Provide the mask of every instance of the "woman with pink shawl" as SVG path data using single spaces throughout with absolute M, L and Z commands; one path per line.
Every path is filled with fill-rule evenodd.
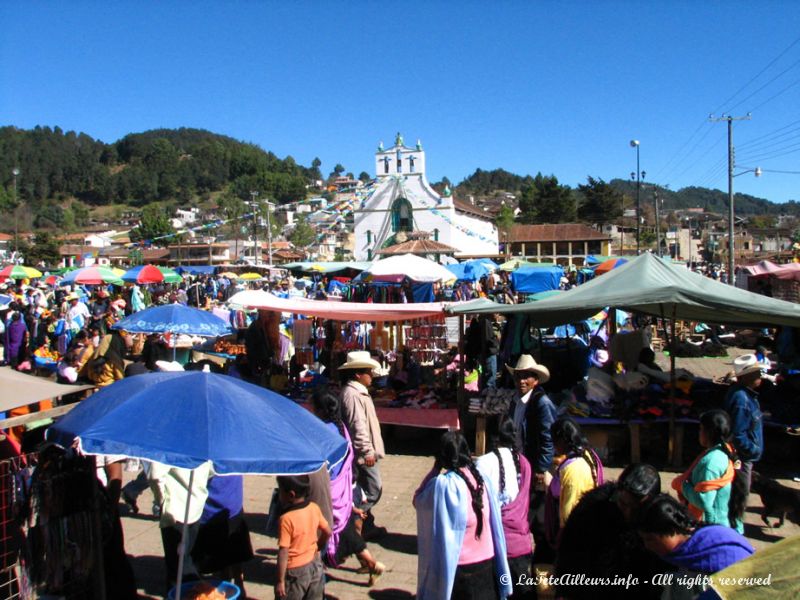
M 363 515 L 353 504 L 353 452 L 349 434 L 341 419 L 341 408 L 339 398 L 319 387 L 313 394 L 313 403 L 314 413 L 333 430 L 343 436 L 348 441 L 348 452 L 342 462 L 333 466 L 330 472 L 330 489 L 333 519 L 331 536 L 323 559 L 330 567 L 337 567 L 352 555 L 356 555 L 362 566 L 357 572 L 369 574 L 369 587 L 373 586 L 385 570 L 386 566 L 373 557 L 356 527 L 356 518 Z

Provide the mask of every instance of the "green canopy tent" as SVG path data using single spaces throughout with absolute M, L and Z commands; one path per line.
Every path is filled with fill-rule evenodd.
M 608 307 L 641 313 L 671 320 L 673 339 L 676 319 L 735 325 L 800 327 L 800 305 L 768 297 L 727 285 L 662 260 L 649 252 L 631 260 L 626 264 L 587 283 L 555 296 L 531 303 L 513 305 L 499 304 L 483 299 L 452 306 L 447 310 L 452 314 L 470 314 L 497 313 L 503 314 L 528 313 L 532 326 L 549 327 L 573 323 L 587 319 Z M 670 405 L 670 454 L 675 463 L 679 458 L 674 451 L 674 403 Z M 675 357 L 672 353 L 670 358 L 674 389 Z
M 561 294 L 532 303 L 515 305 L 499 304 L 483 299 L 452 306 L 449 310 L 452 314 L 472 314 L 491 313 L 512 314 L 517 312 L 528 313 L 535 325 L 543 327 L 556 326 L 587 319 L 606 307 L 610 307 L 664 318 L 736 325 L 767 326 L 785 325 L 800 328 L 800 305 L 764 296 L 718 282 L 682 267 L 666 263 L 649 252 L 610 272 Z

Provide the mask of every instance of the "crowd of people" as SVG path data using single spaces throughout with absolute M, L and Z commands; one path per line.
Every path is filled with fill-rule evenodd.
M 758 392 L 764 373 L 764 356 L 744 355 L 734 361 L 736 380 L 726 396 L 724 408 L 706 412 L 700 417 L 699 440 L 702 451 L 687 470 L 670 482 L 677 498 L 662 493 L 662 477 L 652 465 L 630 464 L 615 481 L 606 481 L 602 462 L 574 419 L 560 415 L 544 388 L 551 376 L 549 368 L 526 353 L 506 369 L 516 385 L 516 396 L 490 440 L 489 453 L 474 458 L 463 432 L 445 432 L 431 469 L 413 496 L 418 526 L 418 598 L 441 599 L 536 598 L 536 564 L 553 564 L 553 575 L 579 574 L 609 580 L 634 575 L 642 582 L 659 573 L 714 574 L 755 552 L 741 533 L 754 464 L 762 457 L 764 442 Z M 278 549 L 276 596 L 280 598 L 323 598 L 326 566 L 335 567 L 355 555 L 371 587 L 387 569 L 366 545 L 387 532 L 375 524 L 373 512 L 383 493 L 381 464 L 386 452 L 371 393 L 374 378 L 383 368 L 367 351 L 351 351 L 336 369 L 342 385 L 339 395 L 320 385 L 313 395 L 313 412 L 349 444 L 346 460 L 310 476 L 279 477 L 274 511 Z M 169 355 L 164 340 L 149 335 L 132 363 L 127 360 L 135 340 L 111 327 L 118 319 L 158 302 L 175 302 L 204 307 L 232 296 L 242 285 L 219 275 L 180 285 L 118 288 L 103 285 L 91 292 L 38 286 L 5 286 L 13 299 L 0 313 L 5 361 L 15 369 L 32 369 L 32 359 L 41 348 L 58 349 L 57 379 L 62 383 L 90 382 L 99 387 L 158 368 L 159 360 Z M 153 511 L 159 518 L 169 589 L 177 580 L 181 539 L 186 552 L 182 575 L 190 578 L 212 573 L 235 582 L 244 590 L 242 564 L 254 556 L 243 514 L 243 478 L 215 476 L 210 464 L 191 472 L 158 464 L 142 464 L 142 475 L 123 489 L 120 469 L 109 467 L 125 459 L 114 456 L 104 464 L 116 496 L 138 512 L 137 495 L 149 485 L 154 495 Z M 496 386 L 498 380 L 497 349 L 485 342 L 496 339 L 493 317 L 480 317 L 467 332 L 466 360 L 477 390 Z M 268 384 L 258 371 L 258 347 L 267 352 L 262 360 L 270 364 L 275 343 L 260 316 L 246 334 L 250 365 L 232 364 L 229 374 Z M 557 584 L 556 594 L 563 598 L 596 598 L 608 592 L 603 583 Z M 615 597 L 662 597 L 664 589 L 649 584 L 615 591 Z M 295 282 L 285 278 L 267 285 L 280 296 L 300 295 Z M 685 589 L 675 586 L 670 597 L 697 597 L 702 586 Z M 658 368 L 652 356 L 643 353 L 641 363 L 655 372 Z M 309 288 L 302 294 L 325 295 L 324 285 Z M 185 514 L 186 499 L 191 494 L 191 513 Z M 502 289 L 502 282 L 485 282 L 486 286 Z
M 636 598 L 696 598 L 708 584 L 675 576 L 666 587 L 650 583 L 657 574 L 711 575 L 754 553 L 753 547 L 742 534 L 752 463 L 758 461 L 763 451 L 763 432 L 756 391 L 762 378 L 757 356 L 746 355 L 735 360 L 737 380 L 727 395 L 725 410 L 711 410 L 700 418 L 699 441 L 703 450 L 689 468 L 671 482 L 678 498 L 662 493 L 661 476 L 653 466 L 639 463 L 627 466 L 616 482 L 606 482 L 601 461 L 572 417 L 556 417 L 556 409 L 541 386 L 550 378 L 549 369 L 523 354 L 511 370 L 517 387 L 516 399 L 500 424 L 489 453 L 473 459 L 467 441 L 459 431 L 444 434 L 433 466 L 414 496 L 417 511 L 419 560 L 418 598 L 536 598 L 537 582 L 534 564 L 554 564 L 557 598 L 627 597 Z M 616 582 L 629 582 L 635 577 L 639 585 L 609 589 Z M 561 579 L 561 576 L 584 574 L 584 580 Z

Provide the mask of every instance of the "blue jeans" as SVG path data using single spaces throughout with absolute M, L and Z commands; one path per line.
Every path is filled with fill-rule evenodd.
M 486 357 L 483 367 L 483 375 L 484 387 L 489 388 L 496 388 L 497 370 L 497 355 L 492 354 Z

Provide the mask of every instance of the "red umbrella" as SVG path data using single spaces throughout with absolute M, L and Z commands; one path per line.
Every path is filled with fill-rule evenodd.
M 620 258 L 614 258 L 605 261 L 599 265 L 595 269 L 595 276 L 600 275 L 610 271 L 628 262 L 626 259 Z
M 141 265 L 132 268 L 122 275 L 123 281 L 130 283 L 144 284 L 164 282 L 164 274 L 156 267 L 152 265 Z

